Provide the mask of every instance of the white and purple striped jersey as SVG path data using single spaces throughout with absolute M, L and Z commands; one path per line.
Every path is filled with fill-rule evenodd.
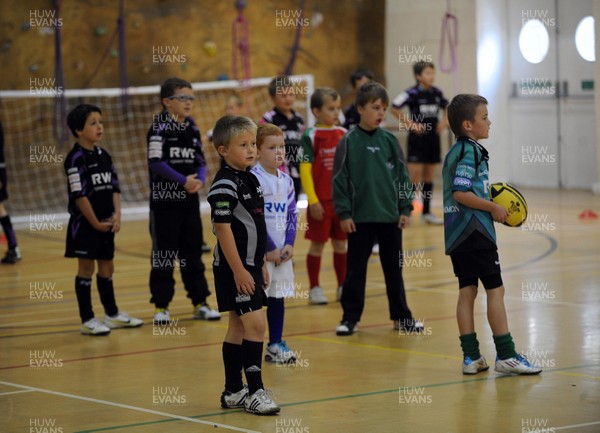
M 294 185 L 291 176 L 277 169 L 277 175 L 269 174 L 259 162 L 253 167 L 251 171 L 259 180 L 263 193 L 264 203 L 265 219 L 268 237 L 267 252 L 276 248 L 281 249 L 286 245 L 293 245 L 295 240 L 297 216 Z

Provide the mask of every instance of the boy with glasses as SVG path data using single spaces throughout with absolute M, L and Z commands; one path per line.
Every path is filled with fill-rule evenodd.
M 173 273 L 175 266 L 179 266 L 184 286 L 193 305 L 193 318 L 203 320 L 219 320 L 221 316 L 207 304 L 206 299 L 210 294 L 204 273 L 205 267 L 201 259 L 203 241 L 198 192 L 204 184 L 206 176 L 206 166 L 199 130 L 191 117 L 194 97 L 190 82 L 177 78 L 168 78 L 161 87 L 160 96 L 164 110 L 155 116 L 147 136 L 148 146 L 148 164 L 150 176 L 150 229 L 152 241 L 152 250 L 150 279 L 151 303 L 155 304 L 154 324 L 170 324 L 169 304 L 174 296 L 174 284 Z

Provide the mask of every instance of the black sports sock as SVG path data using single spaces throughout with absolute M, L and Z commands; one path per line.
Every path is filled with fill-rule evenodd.
M 115 298 L 114 294 L 114 290 L 112 277 L 104 278 L 97 274 L 96 276 L 97 286 L 101 302 L 103 305 L 105 312 L 107 316 L 113 316 L 118 313 L 118 309 Z
M 95 317 L 94 316 L 91 300 L 91 278 L 83 278 L 77 276 L 75 279 L 75 288 L 79 309 L 80 316 L 82 323 L 83 323 Z
M 17 245 L 16 235 L 11 222 L 9 214 L 4 216 L 0 218 L 0 223 L 4 231 L 7 241 L 9 249 L 14 249 Z
M 234 393 L 239 391 L 243 388 L 242 373 L 242 345 L 225 342 L 223 342 L 222 351 L 223 360 L 225 372 L 225 389 Z
M 249 390 L 249 395 L 254 394 L 259 389 L 263 388 L 262 377 L 262 372 L 261 368 L 262 364 L 262 360 L 263 342 L 256 342 L 243 339 L 242 344 L 242 357 L 244 370 Z
M 433 187 L 433 183 L 424 183 L 423 186 L 422 194 L 423 198 L 423 215 L 431 213 L 430 212 L 430 204 L 432 196 Z

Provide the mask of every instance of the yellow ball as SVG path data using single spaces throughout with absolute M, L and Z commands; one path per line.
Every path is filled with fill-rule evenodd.
M 495 183 L 491 185 L 490 190 L 491 200 L 495 203 L 507 209 L 509 214 L 504 224 L 511 227 L 519 227 L 525 222 L 528 212 L 527 204 L 524 198 L 516 188 L 507 183 Z
M 209 57 L 213 57 L 216 55 L 217 51 L 217 46 L 215 42 L 211 41 L 207 41 L 203 43 L 203 48 L 205 52 Z

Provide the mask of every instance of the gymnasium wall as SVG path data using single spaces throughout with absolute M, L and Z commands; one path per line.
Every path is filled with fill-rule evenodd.
M 597 180 L 592 187 L 593 194 L 600 195 L 600 99 L 598 96 L 598 84 L 595 86 L 595 100 L 596 120 L 595 127 L 596 125 L 597 165 Z M 594 0 L 593 7 L 595 22 L 595 37 L 596 59 L 600 59 L 600 0 Z M 600 64 L 597 60 L 595 70 L 595 83 L 596 83 L 600 83 Z
M 294 22 L 301 21 L 302 35 L 293 73 L 298 74 L 310 73 L 315 75 L 317 86 L 326 85 L 334 87 L 348 98 L 351 91 L 347 76 L 358 65 L 363 65 L 373 70 L 379 78 L 383 77 L 384 0 L 306 0 L 302 21 L 299 17 L 301 0 L 248 0 L 244 15 L 249 24 L 250 36 L 251 74 L 255 77 L 271 76 L 282 72 L 289 60 L 296 29 Z M 54 76 L 54 33 L 44 26 L 44 19 L 61 19 L 62 45 L 66 88 L 101 87 L 117 87 L 119 83 L 118 42 L 109 43 L 116 26 L 119 9 L 118 0 L 63 1 L 60 16 L 52 16 L 54 2 L 49 0 L 3 0 L 0 4 L 0 72 L 2 90 L 30 89 L 30 78 L 49 78 Z M 127 66 L 130 86 L 158 84 L 169 76 L 177 75 L 190 81 L 213 81 L 224 76 L 232 77 L 232 23 L 237 15 L 234 0 L 197 0 L 184 2 L 157 0 L 126 0 L 125 5 L 125 31 L 127 42 Z M 95 71 L 106 52 L 106 57 L 94 76 Z
M 416 83 L 411 66 L 419 60 L 432 61 L 436 67 L 435 85 L 440 88 L 449 101 L 456 93 L 467 92 L 472 93 L 477 91 L 476 44 L 477 44 L 476 29 L 475 0 L 456 0 L 449 2 L 434 0 L 423 0 L 416 2 L 387 0 L 386 4 L 385 71 L 391 99 Z M 440 46 L 442 42 L 442 22 L 448 3 L 452 4 L 451 11 L 458 19 L 458 42 L 456 56 L 458 66 L 456 86 L 453 73 L 446 73 L 441 69 L 450 65 L 450 53 L 446 47 L 443 62 L 440 62 Z M 452 139 L 451 133 L 442 134 L 442 156 L 447 151 Z M 398 121 L 388 111 L 388 125 L 397 125 Z M 407 134 L 400 131 L 400 142 L 406 147 Z M 438 171 L 436 183 L 441 184 L 441 167 Z

